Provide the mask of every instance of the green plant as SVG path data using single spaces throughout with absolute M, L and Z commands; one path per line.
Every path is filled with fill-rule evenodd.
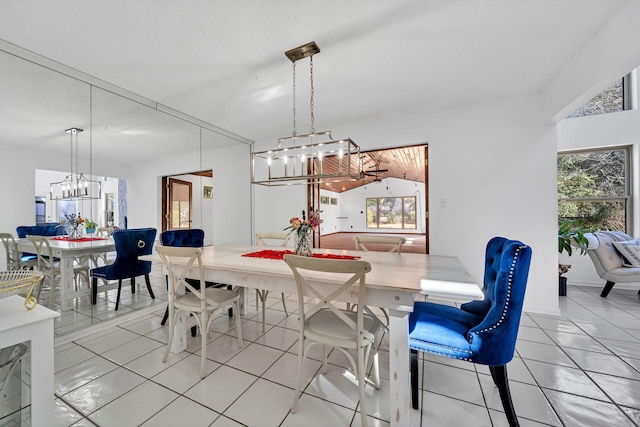
M 97 223 L 94 222 L 87 218 L 84 218 L 84 225 L 86 229 L 93 229 L 97 228 Z
M 589 242 L 584 234 L 589 230 L 584 229 L 576 220 L 570 220 L 566 219 L 559 227 L 558 232 L 558 250 L 561 255 L 565 250 L 569 256 L 571 256 L 574 248 L 579 249 L 581 256 L 585 254 L 588 248 Z

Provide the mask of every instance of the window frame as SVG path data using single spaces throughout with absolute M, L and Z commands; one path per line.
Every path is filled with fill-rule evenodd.
M 557 156 L 603 152 L 624 151 L 625 155 L 625 162 L 624 166 L 625 178 L 625 196 L 581 197 L 568 197 L 560 198 L 558 195 L 557 203 L 559 208 L 561 203 L 571 202 L 575 203 L 584 202 L 624 202 L 625 206 L 625 228 L 624 232 L 629 235 L 633 235 L 633 227 L 634 221 L 632 220 L 634 211 L 633 206 L 634 201 L 633 194 L 633 170 L 632 166 L 633 156 L 633 145 L 623 145 L 619 146 L 614 146 L 558 151 Z
M 414 196 L 392 196 L 370 197 L 365 197 L 365 212 L 368 212 L 369 208 L 369 200 L 376 200 L 376 227 L 369 226 L 369 222 L 367 216 L 365 216 L 365 229 L 382 229 L 416 230 L 418 229 L 417 218 L 417 196 L 413 195 Z M 401 199 L 402 212 L 401 213 L 401 228 L 387 227 L 386 226 L 380 227 L 380 201 L 383 199 Z M 413 199 L 413 203 L 416 219 L 412 227 L 405 227 L 405 199 Z

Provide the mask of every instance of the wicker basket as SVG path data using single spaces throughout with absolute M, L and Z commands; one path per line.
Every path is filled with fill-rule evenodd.
M 37 299 L 32 294 L 37 284 L 43 279 L 43 275 L 39 272 L 28 270 L 15 270 L 11 271 L 0 271 L 0 298 L 7 297 L 13 295 L 20 294 L 25 296 L 25 300 L 24 304 L 26 309 L 29 310 L 33 309 L 37 304 Z

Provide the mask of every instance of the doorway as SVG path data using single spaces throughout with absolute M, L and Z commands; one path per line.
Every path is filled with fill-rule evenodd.
M 321 217 L 323 221 L 314 241 L 316 247 L 338 249 L 353 249 L 353 235 L 371 233 L 378 235 L 386 234 L 405 237 L 410 244 L 406 251 L 421 253 L 429 253 L 428 145 L 424 144 L 389 149 L 360 152 L 360 177 L 358 181 L 308 185 L 308 208 L 313 207 L 322 211 Z M 376 214 L 369 208 L 372 203 L 390 205 L 393 201 L 397 209 L 384 217 L 384 221 L 372 221 L 371 215 Z

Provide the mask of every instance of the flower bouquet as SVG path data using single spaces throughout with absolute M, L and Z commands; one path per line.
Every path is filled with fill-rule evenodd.
M 290 226 L 283 230 L 290 230 L 289 233 L 294 233 L 294 254 L 304 256 L 312 256 L 312 234 L 317 228 L 322 221 L 320 218 L 320 210 L 309 211 L 309 217 L 307 220 L 304 209 L 302 212 L 302 219 L 296 217 L 290 218 Z

